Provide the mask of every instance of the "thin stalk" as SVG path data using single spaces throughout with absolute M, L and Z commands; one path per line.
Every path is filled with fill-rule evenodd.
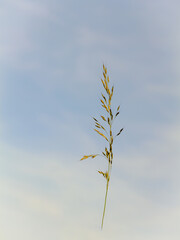
M 101 230 L 103 227 L 104 219 L 106 207 L 107 196 L 109 184 L 109 179 L 107 180 L 106 189 L 105 199 L 104 206 L 103 215 L 102 219 Z
M 107 180 L 106 189 L 105 198 L 104 207 L 102 219 L 101 228 L 102 230 L 103 226 L 105 213 L 106 208 L 107 196 L 109 185 L 110 178 L 110 174 L 112 166 L 112 160 L 110 156 L 112 155 L 109 155 L 108 168 Z M 110 131 L 111 133 L 112 124 L 110 121 Z M 109 153 L 110 151 L 111 153 L 110 148 L 111 143 L 109 143 Z M 111 141 L 111 139 L 109 140 Z
M 106 145 L 104 151 L 102 151 L 102 154 L 95 154 L 85 155 L 80 159 L 83 160 L 89 158 L 94 158 L 97 156 L 103 156 L 108 162 L 108 169 L 106 172 L 98 171 L 106 180 L 106 191 L 105 196 L 103 213 L 102 217 L 101 230 L 103 227 L 104 219 L 105 215 L 108 191 L 110 178 L 111 172 L 112 167 L 113 155 L 112 147 L 114 139 L 112 131 L 112 125 L 114 120 L 119 113 L 120 106 L 118 106 L 117 111 L 114 118 L 113 113 L 111 107 L 111 102 L 113 94 L 114 86 L 110 89 L 109 84 L 109 77 L 107 74 L 107 68 L 106 68 L 103 63 L 103 74 L 104 78 L 103 80 L 101 79 L 105 92 L 105 96 L 102 94 L 103 99 L 100 99 L 101 105 L 105 111 L 106 117 L 102 116 L 101 117 L 109 126 L 109 133 L 107 132 L 105 128 L 97 119 L 93 117 L 93 118 L 95 122 L 95 128 L 94 130 L 106 140 L 109 144 L 109 149 L 108 151 Z M 118 133 L 117 133 L 115 137 L 119 135 L 122 131 L 123 129 L 122 127 Z M 105 132 L 106 133 L 102 132 L 101 127 Z

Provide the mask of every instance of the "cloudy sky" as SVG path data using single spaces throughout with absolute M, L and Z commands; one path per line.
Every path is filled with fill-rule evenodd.
M 0 177 L 0 239 L 5 240 L 85 240 L 120 240 L 179 240 L 180 236 L 180 147 L 180 18 L 179 12 L 180 6 L 179 0 L 158 0 L 154 1 L 132 0 L 92 1 L 72 0 L 0 0 Z M 92 116 L 97 117 L 104 112 L 98 102 L 102 88 L 100 81 L 103 63 L 107 66 L 110 80 L 115 86 L 113 102 L 114 108 L 121 104 L 121 110 L 114 127 L 115 132 L 124 126 L 124 131 L 114 144 L 114 159 L 103 231 L 100 230 L 105 191 L 105 181 L 96 170 L 106 170 L 106 162 L 100 158 L 80 162 L 79 159 L 85 154 L 96 153 L 102 150 L 105 143 L 93 130 Z

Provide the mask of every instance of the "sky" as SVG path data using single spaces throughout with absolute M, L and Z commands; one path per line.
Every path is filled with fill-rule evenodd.
M 109 239 L 116 240 L 179 240 L 180 236 L 180 147 L 180 29 L 179 0 L 158 0 L 154 1 L 132 0 L 92 1 L 52 0 L 0 0 L 0 172 L 0 239 L 5 240 L 85 240 L 105 240 Z M 79 161 L 82 155 L 101 152 L 105 144 L 104 140 L 93 131 L 92 116 L 97 118 L 104 113 L 99 102 L 100 95 L 103 90 L 101 83 L 103 63 L 107 68 L 110 80 L 114 87 L 114 94 L 112 102 L 114 109 L 120 104 L 120 113 L 113 127 L 113 131 L 117 133 L 122 126 L 124 130 L 114 143 L 114 156 L 103 231 L 100 230 L 106 182 L 97 170 L 106 171 L 107 163 L 101 158 Z

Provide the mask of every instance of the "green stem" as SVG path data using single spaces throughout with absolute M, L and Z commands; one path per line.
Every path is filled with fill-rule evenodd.
M 104 207 L 102 219 L 101 230 L 103 227 L 104 219 L 106 207 L 107 197 L 108 190 L 110 178 L 111 171 L 112 165 L 111 153 L 112 149 L 111 139 L 112 135 L 111 133 L 112 131 L 111 132 L 112 124 L 112 120 L 110 120 L 110 125 L 109 123 L 110 128 L 110 132 L 109 147 L 109 157 L 108 161 L 109 159 L 108 166 L 108 171 L 107 178 L 106 191 L 105 198 Z M 111 115 L 109 113 L 109 119 L 111 119 Z
M 103 215 L 102 219 L 101 230 L 103 227 L 103 225 L 105 213 L 106 206 L 107 196 L 109 184 L 109 179 L 107 180 L 106 189 L 105 199 L 104 206 Z
M 108 190 L 110 178 L 111 166 L 112 168 L 111 163 L 109 163 L 108 166 L 108 175 L 106 187 L 106 191 L 105 198 L 104 207 L 102 219 L 101 230 L 103 227 L 104 219 L 106 207 L 107 197 Z

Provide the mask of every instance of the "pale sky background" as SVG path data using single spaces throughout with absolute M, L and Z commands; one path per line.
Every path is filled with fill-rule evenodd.
M 180 70 L 180 0 L 154 0 L 150 1 L 140 0 L 95 0 L 88 1 L 76 0 L 0 0 L 0 7 L 0 239 L 5 240 L 119 240 L 180 240 Z M 100 80 L 103 62 L 107 66 L 111 81 L 115 86 L 113 103 L 115 107 L 121 104 L 121 111 L 114 127 L 115 132 L 124 126 L 124 131 L 114 143 L 114 159 L 103 231 L 100 230 L 106 182 L 97 170 L 106 170 L 106 162 L 100 158 L 90 159 L 80 163 L 79 159 L 85 154 L 100 152 L 103 148 L 105 142 L 93 130 L 92 116 L 97 117 L 103 112 L 99 103 L 99 99 L 102 88 Z

